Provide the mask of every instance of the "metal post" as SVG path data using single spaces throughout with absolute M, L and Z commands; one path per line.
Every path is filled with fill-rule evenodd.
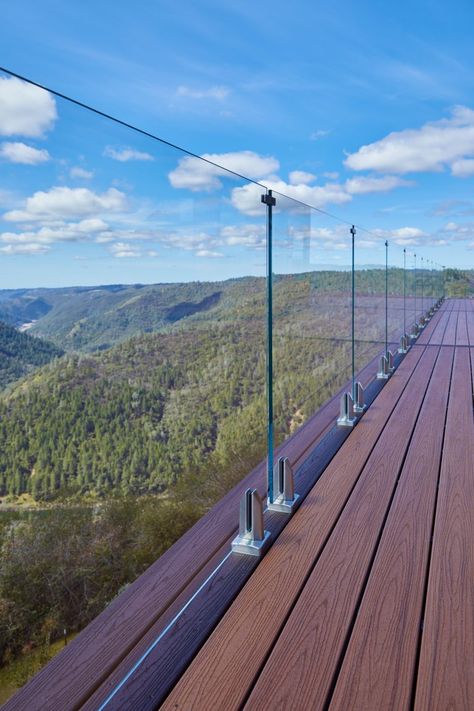
M 267 370 L 266 386 L 267 391 L 267 483 L 268 499 L 269 503 L 273 503 L 273 457 L 274 443 L 273 420 L 274 416 L 273 409 L 273 337 L 272 329 L 273 325 L 272 287 L 273 287 L 272 281 L 273 277 L 272 270 L 272 210 L 276 203 L 276 199 L 272 196 L 272 190 L 268 190 L 267 193 L 261 196 L 261 200 L 267 207 L 267 248 L 266 252 L 267 258 L 266 262 L 267 270 L 266 276 L 267 284 L 267 342 L 266 346 Z
M 385 354 L 387 357 L 388 351 L 388 239 L 385 242 L 386 259 L 385 257 Z
M 414 297 L 415 319 L 415 326 L 417 327 L 418 323 L 417 306 L 417 272 L 416 253 L 414 253 L 414 272 L 415 276 L 414 283 Z
M 406 334 L 406 247 L 403 250 L 404 259 L 403 264 L 404 264 L 403 271 L 403 331 L 404 337 Z
M 355 240 L 356 230 L 353 224 L 350 230 L 352 238 L 352 272 L 351 289 L 352 293 L 351 296 L 352 300 L 351 313 L 351 324 L 352 354 L 352 398 L 355 403 L 356 401 L 355 362 Z
M 421 257 L 421 310 L 422 316 L 423 322 L 422 320 L 422 325 L 424 325 L 424 270 L 423 257 Z

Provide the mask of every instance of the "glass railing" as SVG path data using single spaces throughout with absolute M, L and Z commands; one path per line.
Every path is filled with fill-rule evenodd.
M 331 218 L 299 202 L 274 192 L 275 204 L 273 218 L 272 253 L 273 271 L 273 301 L 271 310 L 273 330 L 273 362 L 274 442 L 276 447 L 300 428 L 320 406 L 337 392 L 351 377 L 350 274 L 346 265 L 337 263 L 338 251 L 348 252 L 347 228 Z
M 9 518 L 0 519 L 0 599 L 12 601 L 9 613 L 22 621 L 14 636 L 0 638 L 1 652 L 7 659 L 31 641 L 38 646 L 66 631 L 78 631 L 245 475 L 264 460 L 270 503 L 275 495 L 272 473 L 287 440 L 345 387 L 356 402 L 358 381 L 366 388 L 380 370 L 380 358 L 399 349 L 401 336 L 410 333 L 444 293 L 442 270 L 380 236 L 260 184 L 260 176 L 271 173 L 273 159 L 248 152 L 197 156 L 131 127 L 12 78 L 2 76 L 43 106 L 42 123 L 24 122 L 3 150 L 0 260 L 9 290 L 0 291 L 0 321 L 15 329 L 4 336 L 15 339 L 20 329 L 28 359 L 5 366 L 0 407 L 0 498 Z M 67 585 L 53 573 L 68 550 L 66 579 L 83 569 L 89 583 L 74 597 L 63 594 Z M 37 540 L 36 567 L 23 572 L 24 597 L 12 594 L 26 546 Z M 26 595 L 48 600 L 48 580 L 55 580 L 54 604 L 25 617 Z M 11 517 L 19 521 L 11 546 Z M 251 165 L 254 172 L 247 178 L 240 174 Z M 315 427 L 314 442 L 325 429 Z

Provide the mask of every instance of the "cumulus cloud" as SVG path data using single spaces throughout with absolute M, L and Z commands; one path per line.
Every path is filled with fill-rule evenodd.
M 281 195 L 276 195 L 277 203 L 276 209 L 283 209 L 296 212 L 306 209 L 301 203 L 316 207 L 322 207 L 329 203 L 338 204 L 346 203 L 352 199 L 350 194 L 346 192 L 343 186 L 335 183 L 330 183 L 320 186 L 311 186 L 303 184 L 291 185 L 279 179 L 271 180 L 265 179 L 265 186 Z M 254 216 L 262 214 L 262 207 L 260 203 L 261 189 L 259 185 L 249 184 L 242 187 L 234 188 L 231 195 L 231 202 L 236 209 L 245 214 Z
M 224 256 L 223 254 L 217 251 L 214 251 L 206 249 L 200 249 L 196 251 L 196 256 L 203 258 L 216 258 Z
M 139 151 L 128 147 L 117 149 L 108 145 L 104 150 L 104 156 L 111 158 L 120 162 L 137 161 L 153 161 L 154 159 L 152 155 L 146 152 Z
M 310 140 L 315 141 L 325 137 L 331 132 L 328 130 L 319 129 L 315 131 L 313 131 L 310 135 Z
M 349 194 L 362 194 L 378 192 L 387 192 L 397 187 L 414 185 L 413 183 L 395 176 L 372 177 L 370 176 L 361 176 L 349 179 L 345 182 L 345 188 Z
M 202 90 L 198 90 L 182 85 L 178 87 L 176 92 L 177 96 L 186 97 L 196 99 L 214 99 L 220 101 L 224 100 L 230 93 L 230 89 L 224 86 L 213 86 L 207 89 Z
M 363 146 L 356 152 L 347 156 L 344 165 L 354 170 L 373 170 L 378 172 L 402 174 L 425 171 L 438 172 L 450 166 L 455 175 L 455 163 L 474 156 L 474 111 L 461 105 L 453 109 L 450 118 L 428 123 L 417 129 L 410 129 L 391 133 L 379 141 Z M 463 171 L 462 161 L 457 170 Z
M 109 249 L 112 255 L 117 258 L 129 258 L 152 257 L 158 256 L 158 253 L 154 250 L 144 250 L 136 245 L 124 242 L 118 242 L 110 245 Z
M 169 173 L 170 184 L 175 188 L 185 188 L 195 191 L 212 191 L 222 187 L 221 177 L 232 177 L 226 171 L 231 171 L 255 180 L 259 179 L 279 169 L 279 162 L 271 156 L 262 156 L 254 152 L 246 150 L 244 151 L 219 154 L 202 154 L 203 161 L 196 157 L 188 156 L 181 159 L 176 168 Z
M 243 224 L 241 225 L 232 225 L 224 226 L 221 231 L 221 238 L 228 246 L 240 246 L 261 249 L 265 248 L 266 242 L 266 229 L 264 224 Z
M 16 78 L 0 77 L 0 135 L 7 136 L 20 135 L 30 137 L 40 137 L 53 127 L 57 114 L 55 100 L 49 93 Z
M 474 159 L 462 159 L 454 161 L 451 165 L 451 171 L 454 176 L 459 177 L 468 177 L 474 174 Z
M 315 180 L 316 176 L 314 174 L 304 171 L 297 170 L 289 172 L 289 180 L 290 184 L 294 185 L 303 184 L 309 184 Z
M 39 191 L 26 199 L 23 209 L 10 211 L 4 214 L 3 219 L 12 222 L 26 222 L 75 218 L 83 218 L 103 213 L 118 212 L 126 208 L 126 195 L 114 188 L 110 188 L 106 192 L 99 194 L 85 188 L 53 187 L 50 191 Z
M 46 162 L 51 159 L 47 150 L 43 149 L 37 149 L 22 142 L 5 142 L 0 145 L 0 158 L 8 161 L 14 163 L 31 165 L 35 165 Z
M 428 241 L 432 242 L 433 236 L 417 227 L 408 226 L 389 230 L 383 229 L 375 229 L 371 231 L 382 239 L 404 247 L 420 245 Z
M 92 171 L 89 171 L 79 166 L 71 168 L 69 173 L 71 178 L 76 179 L 81 179 L 88 180 L 92 178 L 94 174 Z
M 34 255 L 46 253 L 50 250 L 50 247 L 45 245 L 39 244 L 38 243 L 26 244 L 21 243 L 19 244 L 9 244 L 5 246 L 0 247 L 0 253 L 7 255 Z
M 459 223 L 455 222 L 449 222 L 444 226 L 443 231 L 446 235 L 449 234 L 451 240 L 465 240 L 474 238 L 474 223 L 472 222 Z
M 23 243 L 48 245 L 60 242 L 72 242 L 83 241 L 91 237 L 91 236 L 108 228 L 107 223 L 100 219 L 93 218 L 74 223 L 58 222 L 52 226 L 43 226 L 35 230 L 29 230 L 22 232 L 6 232 L 0 233 L 0 242 L 9 243 L 15 245 Z

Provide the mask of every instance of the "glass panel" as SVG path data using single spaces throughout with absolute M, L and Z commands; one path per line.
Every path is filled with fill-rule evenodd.
M 372 234 L 367 234 L 359 230 L 356 236 L 355 269 L 355 366 L 364 388 L 377 373 L 379 362 L 379 356 L 385 352 L 386 323 L 386 309 L 385 292 L 386 288 L 385 251 L 385 242 L 383 238 L 378 238 Z
M 406 326 L 406 303 L 404 297 L 404 254 L 402 249 L 396 245 L 390 244 L 389 249 L 388 293 L 388 347 L 394 355 L 400 346 L 400 339 L 404 335 Z
M 2 649 L 12 656 L 34 637 L 38 645 L 83 627 L 115 594 L 148 566 L 207 509 L 266 456 L 265 346 L 266 328 L 266 220 L 260 185 L 13 79 L 1 78 L 43 105 L 43 124 L 34 125 L 34 116 L 25 116 L 3 155 L 0 200 L 1 320 L 49 342 L 27 341 L 33 358 L 24 365 L 14 363 L 0 399 L 0 496 L 10 507 L 23 502 L 49 510 L 24 514 L 7 558 L 0 561 L 0 595 L 19 627 Z M 27 546 L 34 541 L 35 566 L 14 577 Z M 25 598 L 49 601 L 26 620 L 19 606 Z M 68 596 L 57 569 L 74 579 L 75 600 Z M 0 537 L 4 542 L 12 528 L 0 509 Z M 43 586 L 52 580 L 52 591 Z
M 275 436 L 275 444 L 279 445 L 292 434 L 327 400 L 351 379 L 350 236 L 349 227 L 299 202 L 275 193 L 276 203 L 273 220 L 273 325 Z
M 405 258 L 406 268 L 406 289 L 407 293 L 406 306 L 406 312 L 407 334 L 411 336 L 417 319 L 416 302 L 415 262 L 415 256 L 413 252 L 407 250 Z

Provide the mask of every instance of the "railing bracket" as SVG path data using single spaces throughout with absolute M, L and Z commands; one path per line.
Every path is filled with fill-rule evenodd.
M 358 415 L 362 414 L 365 411 L 366 407 L 364 400 L 364 388 L 360 382 L 356 382 L 354 387 L 353 408 L 354 412 Z
M 267 507 L 269 510 L 287 513 L 292 513 L 294 510 L 300 497 L 294 490 L 294 475 L 292 467 L 287 457 L 279 457 L 273 468 L 273 486 L 274 498 L 273 502 L 267 501 Z
M 398 353 L 402 354 L 406 354 L 408 351 L 410 347 L 409 341 L 409 337 L 406 333 L 401 337 L 400 342 L 400 346 L 398 350 Z
M 264 530 L 262 502 L 257 489 L 247 489 L 240 503 L 239 534 L 232 542 L 232 551 L 236 553 L 249 555 L 260 556 L 267 549 L 270 542 L 270 533 Z
M 354 404 L 352 396 L 347 392 L 342 395 L 341 399 L 340 410 L 340 415 L 337 421 L 337 425 L 345 427 L 353 427 L 357 419 L 354 412 Z
M 387 357 L 383 354 L 380 359 L 380 366 L 379 370 L 377 374 L 377 379 L 381 379 L 385 380 L 389 378 L 390 376 L 390 372 L 389 363 Z

